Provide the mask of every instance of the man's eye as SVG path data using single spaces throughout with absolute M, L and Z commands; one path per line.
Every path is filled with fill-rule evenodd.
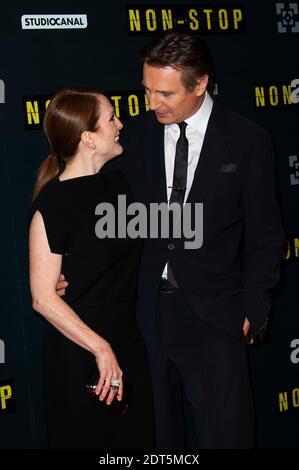
M 114 121 L 114 120 L 116 116 L 114 114 L 110 119 L 110 121 Z

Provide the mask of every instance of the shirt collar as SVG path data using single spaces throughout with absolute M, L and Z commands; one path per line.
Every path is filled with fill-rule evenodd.
M 212 109 L 213 105 L 213 101 L 209 93 L 207 92 L 206 91 L 204 100 L 202 104 L 198 110 L 194 115 L 184 121 L 188 124 L 187 125 L 204 132 L 206 128 Z
M 204 100 L 202 104 L 196 113 L 189 118 L 185 120 L 186 123 L 193 128 L 197 129 L 200 132 L 204 134 L 212 110 L 213 104 L 213 100 L 209 93 L 206 91 Z M 169 129 L 173 129 L 178 130 L 177 124 L 171 124 L 169 125 L 165 125 L 166 130 Z

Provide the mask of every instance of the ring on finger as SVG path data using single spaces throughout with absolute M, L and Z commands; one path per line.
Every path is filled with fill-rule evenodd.
M 116 378 L 115 378 L 111 380 L 111 386 L 110 384 L 111 391 L 112 389 L 115 393 L 117 392 L 120 385 L 120 380 Z

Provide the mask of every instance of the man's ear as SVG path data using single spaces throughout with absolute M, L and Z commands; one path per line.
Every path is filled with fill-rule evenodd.
M 83 131 L 81 135 L 81 140 L 84 145 L 90 148 L 94 146 L 93 137 L 91 132 L 89 131 Z
M 197 86 L 196 84 L 196 92 L 197 96 L 200 96 L 205 93 L 208 84 L 209 78 L 208 74 L 204 75 L 199 79 Z

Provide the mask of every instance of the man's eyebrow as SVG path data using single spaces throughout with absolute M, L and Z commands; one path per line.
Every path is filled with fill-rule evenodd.
M 161 90 L 157 89 L 159 90 L 155 90 L 156 92 L 160 93 L 164 93 L 171 94 L 175 92 L 172 90 Z M 147 88 L 144 82 L 142 80 L 142 83 L 141 83 L 144 88 Z

